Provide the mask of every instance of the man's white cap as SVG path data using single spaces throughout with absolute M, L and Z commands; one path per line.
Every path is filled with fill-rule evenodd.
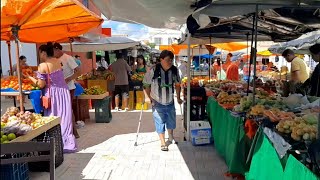
M 188 58 L 187 57 L 183 57 L 179 59 L 181 59 L 181 61 L 188 62 Z

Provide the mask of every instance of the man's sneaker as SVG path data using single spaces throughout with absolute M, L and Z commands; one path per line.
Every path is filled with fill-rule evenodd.
M 117 111 L 121 111 L 122 110 L 118 107 L 115 107 L 116 112 Z
M 124 110 L 125 112 L 129 111 L 129 108 L 125 108 Z

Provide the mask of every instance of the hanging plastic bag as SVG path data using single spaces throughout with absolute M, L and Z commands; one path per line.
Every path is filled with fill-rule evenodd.
M 217 72 L 217 79 L 220 80 L 225 80 L 226 79 L 226 75 L 225 71 L 221 69 L 221 70 Z

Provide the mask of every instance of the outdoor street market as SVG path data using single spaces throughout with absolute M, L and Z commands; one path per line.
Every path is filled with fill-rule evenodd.
M 197 180 L 215 179 L 262 180 L 320 180 L 320 0 L 283 0 L 266 2 L 251 0 L 246 1 L 212 0 L 38 0 L 1 0 L 1 163 L 0 178 L 6 180 L 54 180 L 103 179 L 110 180 L 143 179 L 162 180 L 166 179 Z

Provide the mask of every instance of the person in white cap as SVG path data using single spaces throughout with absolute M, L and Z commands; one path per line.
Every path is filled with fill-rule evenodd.
M 188 59 L 185 57 L 181 58 L 180 57 L 180 62 L 181 62 L 179 66 L 178 66 L 180 77 L 183 78 L 187 76 L 187 65 Z

